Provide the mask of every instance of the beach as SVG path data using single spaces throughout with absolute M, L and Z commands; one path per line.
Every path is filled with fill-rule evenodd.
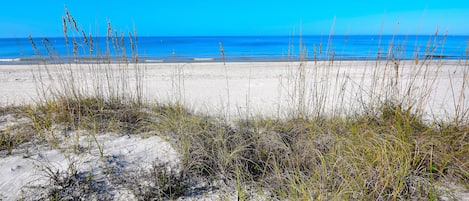
M 319 167 L 315 158 L 307 158 L 316 154 L 323 158 L 334 147 L 340 151 L 342 141 L 351 149 L 366 150 L 358 155 L 345 149 L 331 162 L 334 166 L 344 160 L 354 161 L 357 156 L 365 156 L 369 149 L 388 156 L 392 162 L 376 169 L 398 165 L 414 149 L 428 149 L 425 143 L 435 139 L 426 132 L 447 132 L 431 129 L 435 122 L 467 123 L 469 67 L 467 61 L 445 60 L 421 61 L 417 60 L 355 61 L 338 61 L 256 62 L 139 63 L 18 65 L 0 65 L 0 105 L 5 108 L 0 116 L 0 129 L 3 145 L 0 174 L 0 199 L 13 200 L 20 198 L 35 200 L 37 196 L 49 196 L 57 186 L 64 186 L 78 196 L 88 195 L 94 199 L 141 200 L 141 187 L 153 193 L 156 184 L 142 182 L 159 171 L 174 179 L 171 175 L 200 174 L 197 167 L 189 173 L 184 172 L 194 164 L 202 163 L 212 164 L 214 159 L 221 171 L 233 168 L 233 154 L 246 153 L 255 160 L 267 150 L 290 163 L 300 157 L 300 169 L 305 165 Z M 207 182 L 186 184 L 190 180 L 175 180 L 174 185 L 186 185 L 177 197 L 181 200 L 237 200 L 240 195 L 233 183 L 210 180 L 207 176 Z M 462 186 L 448 180 L 444 180 L 436 188 L 440 197 L 466 199 L 468 195 Z M 261 199 L 268 190 L 276 187 L 272 184 L 266 188 L 244 187 L 252 199 Z M 425 177 L 404 175 L 412 186 L 417 184 Z M 448 134 L 457 136 L 466 135 L 463 124 Z M 301 131 L 304 122 L 317 126 L 318 130 Z M 276 152 L 279 146 L 292 146 L 293 152 Z M 285 135 L 292 143 L 276 137 L 284 129 L 288 129 Z M 247 146 L 254 146 L 260 153 L 253 154 Z M 317 170 L 322 174 L 331 174 L 329 169 Z M 458 158 L 456 168 L 465 169 Z M 441 141 L 458 138 L 439 136 Z M 391 120 L 387 115 L 385 108 L 391 108 Z M 348 170 L 348 161 L 339 171 Z M 398 143 L 391 146 L 382 146 L 381 143 Z M 323 185 L 314 179 L 310 185 Z M 82 185 L 91 185 L 89 192 Z M 354 132 L 369 126 L 369 130 Z M 287 122 L 294 122 L 292 130 Z M 463 139 L 453 143 L 466 143 Z M 18 111 L 13 106 L 23 106 Z M 422 150 L 423 161 L 427 155 Z M 38 194 L 34 189 L 44 189 Z M 69 196 L 69 191 L 64 191 L 64 196 Z M 376 168 L 370 161 L 370 169 Z M 429 127 L 421 122 L 429 122 Z
M 442 2 L 325 2 L 291 1 L 287 2 L 227 1 L 190 1 L 106 2 L 86 1 L 51 3 L 10 1 L 0 15 L 0 149 L 0 201 L 73 200 L 114 200 L 118 201 L 159 200 L 193 201 L 200 200 L 456 200 L 469 201 L 469 45 L 467 24 L 469 4 Z
M 400 61 L 397 75 L 393 63 L 389 61 L 350 61 L 268 62 L 242 62 L 174 63 L 113 64 L 96 66 L 89 64 L 79 64 L 47 65 L 47 69 L 40 65 L 0 65 L 0 105 L 13 105 L 30 104 L 39 98 L 38 84 L 50 89 L 57 87 L 60 75 L 72 73 L 78 87 L 83 87 L 85 91 L 93 92 L 93 80 L 104 80 L 107 71 L 126 75 L 126 80 L 115 80 L 117 86 L 119 82 L 128 82 L 129 89 L 133 90 L 137 79 L 143 87 L 143 96 L 146 101 L 155 102 L 179 102 L 197 111 L 208 112 L 213 115 L 228 114 L 235 118 L 248 114 L 253 115 L 284 115 L 300 104 L 312 111 L 318 104 L 326 106 L 320 109 L 325 113 L 336 112 L 353 112 L 372 97 L 386 96 L 379 91 L 391 86 L 393 77 L 399 76 L 397 85 L 391 87 L 399 92 L 402 98 L 428 98 L 427 104 L 421 106 L 427 115 L 434 117 L 452 116 L 456 111 L 455 105 L 461 95 L 469 97 L 469 91 L 465 90 L 462 95 L 460 90 L 467 77 L 468 65 L 462 61 L 445 60 L 441 61 L 435 60 L 420 64 L 410 61 Z M 134 76 L 137 68 L 139 72 L 138 78 Z M 318 95 L 324 96 L 320 101 Z M 463 104 L 468 105 L 467 98 Z

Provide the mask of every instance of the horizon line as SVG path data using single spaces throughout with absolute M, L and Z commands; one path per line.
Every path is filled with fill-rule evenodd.
M 141 36 L 137 35 L 132 37 L 142 38 L 157 37 L 165 38 L 163 37 L 171 38 L 171 37 L 175 38 L 192 37 L 197 38 L 220 37 L 300 37 L 323 36 L 331 37 L 338 36 L 440 36 L 458 36 L 462 37 L 465 36 L 469 36 L 469 32 L 468 34 L 331 34 L 306 34 L 284 35 L 278 35 L 274 34 L 268 35 L 254 35 L 256 34 L 250 35 L 246 34 L 236 35 L 143 35 Z M 66 38 L 63 36 L 31 36 L 33 39 L 40 38 Z M 26 39 L 30 36 L 19 37 L 1 37 L 0 35 L 0 39 Z M 92 37 L 103 38 L 108 37 L 104 35 L 101 35 Z M 82 36 L 78 36 L 74 37 L 70 36 L 67 38 L 82 38 Z M 128 34 L 124 34 L 124 37 L 128 37 Z M 113 37 L 115 36 L 110 36 Z

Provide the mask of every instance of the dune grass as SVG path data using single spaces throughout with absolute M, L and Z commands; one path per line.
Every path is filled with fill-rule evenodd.
M 167 103 L 152 103 L 145 101 L 143 91 L 144 68 L 139 64 L 136 43 L 128 44 L 134 55 L 126 56 L 127 44 L 123 43 L 123 34 L 118 34 L 108 25 L 107 50 L 98 54 L 92 37 L 78 26 L 74 19 L 67 10 L 63 20 L 65 38 L 69 41 L 71 54 L 66 57 L 55 55 L 52 51 L 42 55 L 56 56 L 65 62 L 55 65 L 43 63 L 34 74 L 37 81 L 38 97 L 35 104 L 21 107 L 0 107 L 0 116 L 9 114 L 25 117 L 27 121 L 1 130 L 0 150 L 10 153 L 32 137 L 54 145 L 60 142 L 58 135 L 69 138 L 71 147 L 78 145 L 78 136 L 70 136 L 71 131 L 84 130 L 89 131 L 91 137 L 108 132 L 127 134 L 137 134 L 153 131 L 169 140 L 181 155 L 181 169 L 179 173 L 166 172 L 165 167 L 155 166 L 154 173 L 150 175 L 155 188 L 141 189 L 136 183 L 129 183 L 128 187 L 142 199 L 175 199 L 180 196 L 189 196 L 190 184 L 203 183 L 209 186 L 221 183 L 234 189 L 238 200 L 264 199 L 299 200 L 436 200 L 444 194 L 440 187 L 449 182 L 469 187 L 469 110 L 464 92 L 469 82 L 467 57 L 462 61 L 465 75 L 462 86 L 454 86 L 453 95 L 458 97 L 454 105 L 456 113 L 445 121 L 438 119 L 425 119 L 422 115 L 435 80 L 422 78 L 431 74 L 428 62 L 434 62 L 431 57 L 421 61 L 416 58 L 410 66 L 404 66 L 392 56 L 383 61 L 376 61 L 376 66 L 385 66 L 373 72 L 372 89 L 354 97 L 367 96 L 354 111 L 341 111 L 328 108 L 326 103 L 332 101 L 337 104 L 346 104 L 346 93 L 331 98 L 326 91 L 343 85 L 346 80 L 328 80 L 322 83 L 307 81 L 306 74 L 312 74 L 313 80 L 324 73 L 335 74 L 327 67 L 341 61 L 315 62 L 307 64 L 304 60 L 297 66 L 293 66 L 286 81 L 287 89 L 286 96 L 290 97 L 291 105 L 285 116 L 270 117 L 250 115 L 239 119 L 193 112 L 179 102 Z M 75 65 L 76 59 L 100 55 L 100 59 L 91 64 Z M 62 199 L 68 195 L 54 191 L 48 193 L 49 199 Z M 120 52 L 116 63 L 111 62 L 110 51 Z M 59 74 L 51 74 L 48 68 L 60 68 Z M 133 33 L 127 35 L 131 41 L 138 41 Z M 62 182 L 63 192 L 67 192 L 66 182 Z M 98 194 L 100 189 L 87 189 Z M 59 177 L 55 181 L 70 181 Z M 78 44 L 86 44 L 81 51 Z M 43 44 L 50 48 L 48 40 Z M 46 77 L 52 78 L 53 82 L 48 82 Z
M 376 116 L 359 116 L 346 118 L 276 119 L 260 119 L 244 120 L 231 125 L 201 116 L 196 116 L 177 110 L 177 116 L 163 115 L 169 119 L 162 122 L 164 126 L 163 131 L 170 129 L 176 136 L 178 148 L 184 155 L 183 165 L 190 176 L 222 178 L 232 182 L 239 181 L 242 185 L 271 192 L 278 198 L 295 200 L 302 199 L 362 199 L 383 200 L 406 199 L 426 199 L 439 196 L 436 186 L 447 179 L 454 179 L 466 185 L 469 178 L 467 159 L 469 152 L 467 141 L 467 128 L 450 126 L 436 129 L 428 126 L 408 113 L 397 107 L 383 106 L 383 114 Z

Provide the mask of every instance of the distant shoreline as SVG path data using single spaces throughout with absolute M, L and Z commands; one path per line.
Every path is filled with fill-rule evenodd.
M 145 63 L 149 64 L 156 63 L 213 63 L 228 62 L 232 63 L 247 62 L 294 62 L 305 61 L 309 62 L 314 61 L 385 61 L 390 59 L 386 57 L 374 58 L 359 57 L 355 58 L 345 58 L 317 59 L 312 58 L 300 59 L 270 58 L 251 58 L 247 57 L 239 58 L 224 58 L 202 57 L 167 59 L 163 59 L 143 57 L 141 58 L 137 58 L 137 62 L 131 58 L 126 59 L 128 60 L 101 58 L 73 58 L 69 60 L 66 58 L 60 58 L 56 59 L 52 58 L 4 58 L 0 59 L 0 65 L 27 65 L 50 64 L 107 64 L 130 63 Z M 418 58 L 421 60 L 425 58 L 433 61 L 438 60 L 450 61 L 467 60 L 465 57 L 458 57 L 446 55 L 427 55 L 422 58 Z M 396 59 L 402 61 L 410 61 L 416 59 Z

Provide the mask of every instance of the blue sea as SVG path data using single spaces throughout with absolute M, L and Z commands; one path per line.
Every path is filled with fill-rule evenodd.
M 82 38 L 33 38 L 32 40 L 37 49 L 35 50 L 29 38 L 0 38 L 0 64 L 28 64 L 42 62 L 92 62 L 104 58 L 109 58 L 113 61 L 122 60 L 124 54 L 127 60 L 131 61 L 136 59 L 140 62 L 216 62 L 225 61 L 229 62 L 246 61 L 279 61 L 312 60 L 364 60 L 387 59 L 391 58 L 404 60 L 417 58 L 421 59 L 426 58 L 451 60 L 468 59 L 469 36 L 441 36 L 419 35 L 399 35 L 395 36 L 385 35 L 359 35 L 345 36 L 337 35 L 335 36 L 233 36 L 195 37 L 139 37 L 132 40 L 136 45 L 133 52 L 136 57 L 132 58 L 131 40 L 126 37 L 107 41 L 106 37 L 94 37 L 92 46 Z M 76 45 L 72 45 L 74 40 Z

